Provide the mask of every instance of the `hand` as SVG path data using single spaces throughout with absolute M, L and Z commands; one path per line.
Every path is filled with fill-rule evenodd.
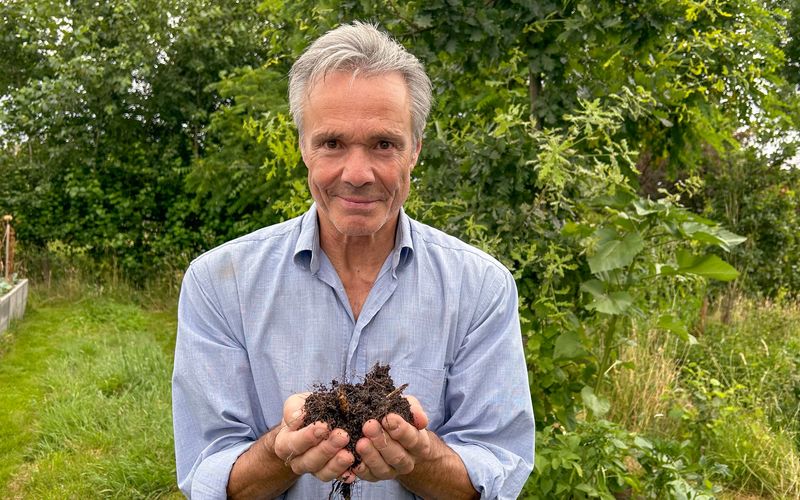
M 428 419 L 418 400 L 412 396 L 406 396 L 410 404 L 414 423 L 410 424 L 397 414 L 389 413 L 380 423 L 373 419 L 366 422 L 362 429 L 364 436 L 356 444 L 356 450 L 363 462 L 355 468 L 355 474 L 360 478 L 367 481 L 376 481 L 395 478 L 399 475 L 409 474 L 418 462 L 429 457 L 431 450 L 431 437 L 426 428 Z
M 346 482 L 353 482 L 356 477 L 349 470 L 354 461 L 354 455 L 343 448 L 349 443 L 349 435 L 342 429 L 329 430 L 327 424 L 318 421 L 301 428 L 303 417 L 302 408 L 308 393 L 291 395 L 284 404 L 282 425 L 274 440 L 273 446 L 274 454 L 286 463 L 296 475 L 310 473 L 325 483 L 339 477 Z

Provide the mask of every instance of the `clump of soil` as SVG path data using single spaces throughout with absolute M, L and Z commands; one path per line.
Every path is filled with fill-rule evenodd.
M 376 363 L 366 376 L 363 382 L 354 384 L 332 380 L 330 387 L 320 384 L 314 385 L 314 390 L 305 401 L 303 426 L 319 421 L 327 423 L 329 429 L 341 428 L 348 433 L 350 440 L 346 448 L 354 455 L 355 461 L 351 468 L 355 468 L 362 460 L 355 450 L 355 444 L 363 435 L 362 428 L 364 423 L 371 419 L 381 420 L 389 413 L 396 413 L 412 424 L 413 420 L 409 402 L 401 395 L 407 384 L 397 387 L 389 374 L 390 366 Z M 350 498 L 350 484 L 335 482 L 332 494 L 339 493 L 346 499 Z

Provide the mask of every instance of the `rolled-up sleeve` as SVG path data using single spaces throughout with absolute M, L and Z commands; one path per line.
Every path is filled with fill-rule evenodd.
M 449 370 L 446 397 L 446 411 L 449 416 L 437 433 L 462 458 L 473 485 L 484 499 L 516 499 L 533 468 L 535 429 L 525 358 L 521 339 L 516 286 L 509 272 L 494 266 L 484 278 L 479 301 L 471 322 L 471 327 L 460 347 L 455 360 Z
M 238 457 L 257 439 L 256 422 L 264 418 L 256 413 L 259 408 L 247 354 L 240 336 L 220 307 L 215 288 L 202 262 L 195 262 L 186 273 L 182 286 L 178 310 L 178 328 L 172 384 L 173 388 L 173 417 L 178 484 L 184 494 L 193 499 L 210 499 L 227 498 L 226 490 L 231 468 Z

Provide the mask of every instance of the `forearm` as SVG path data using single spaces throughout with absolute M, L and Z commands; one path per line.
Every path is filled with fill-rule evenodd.
M 274 453 L 274 442 L 280 428 L 276 427 L 265 434 L 244 453 L 237 460 L 232 467 L 227 489 L 228 497 L 234 499 L 274 498 L 282 494 L 296 482 L 299 476 L 293 473 L 290 467 Z
M 473 487 L 464 464 L 460 457 L 437 436 L 429 431 L 425 431 L 430 433 L 431 443 L 431 451 L 430 458 L 416 463 L 413 471 L 409 474 L 397 476 L 397 480 L 407 489 L 419 496 L 429 500 L 443 499 L 454 500 L 479 498 L 479 494 Z

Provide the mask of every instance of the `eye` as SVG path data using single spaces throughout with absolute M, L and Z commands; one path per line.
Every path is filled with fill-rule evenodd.
M 339 144 L 337 140 L 335 139 L 329 139 L 324 142 L 324 147 L 328 149 L 335 149 L 337 148 Z
M 393 144 L 389 141 L 385 140 L 380 140 L 377 145 L 378 149 L 387 150 L 392 148 Z

